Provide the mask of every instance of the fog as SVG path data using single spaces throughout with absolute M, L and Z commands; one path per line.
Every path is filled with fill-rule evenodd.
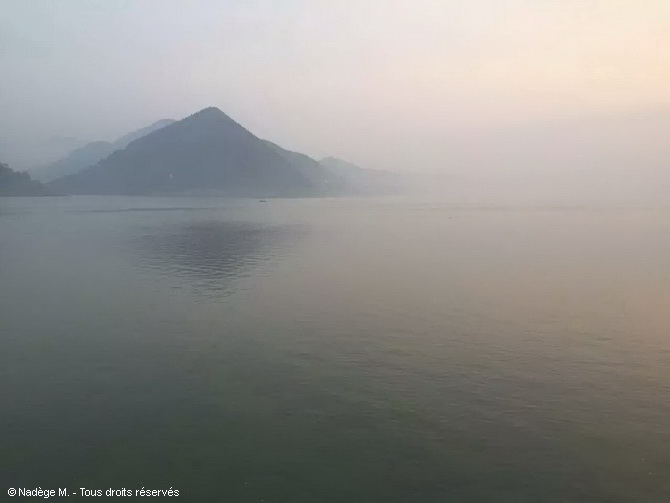
M 670 502 L 670 41 L 670 0 L 0 0 L 0 495 L 14 501 L 90 496 L 182 497 L 174 503 L 209 502 L 371 503 Z
M 361 2 L 301 1 L 71 1 L 3 0 L 0 12 L 0 71 L 4 77 L 0 97 L 0 157 L 18 169 L 32 169 L 92 140 L 111 140 L 163 118 L 179 119 L 207 106 L 216 106 L 261 137 L 316 158 L 334 155 L 365 167 L 429 176 L 431 188 L 463 195 L 456 187 L 476 187 L 472 200 L 493 194 L 534 199 L 570 197 L 627 200 L 661 198 L 670 178 L 665 134 L 670 130 L 670 60 L 670 4 L 664 0 L 541 0 L 365 1 Z

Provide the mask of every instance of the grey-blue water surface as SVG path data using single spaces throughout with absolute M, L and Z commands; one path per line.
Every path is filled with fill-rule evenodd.
M 173 198 L 53 198 L 0 198 L 0 478 L 3 496 L 9 487 L 179 489 L 179 501 L 269 502 L 668 502 L 670 493 L 670 210 L 630 209 L 467 207 L 409 199 L 236 200 Z

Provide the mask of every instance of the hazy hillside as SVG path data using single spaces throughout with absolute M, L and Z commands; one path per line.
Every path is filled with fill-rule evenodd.
M 47 182 L 59 177 L 75 173 L 103 159 L 113 152 L 112 143 L 104 141 L 95 141 L 87 144 L 71 152 L 64 157 L 46 166 L 31 170 L 31 175 L 42 182 Z
M 31 179 L 30 175 L 24 172 L 18 172 L 11 169 L 5 163 L 0 163 L 0 196 L 36 196 L 49 195 L 42 184 Z
M 316 189 L 324 193 L 333 193 L 352 190 L 352 186 L 346 177 L 332 171 L 307 155 L 292 151 L 287 150 L 267 140 L 262 140 L 269 146 L 283 157 L 301 172 L 305 177 L 309 179 Z
M 126 147 L 129 143 L 163 127 L 175 121 L 170 119 L 165 119 L 154 123 L 149 126 L 127 134 L 113 142 L 101 141 L 92 142 L 72 151 L 64 157 L 48 165 L 31 170 L 31 175 L 40 181 L 47 182 L 65 176 L 77 173 L 88 167 L 93 165 L 105 158 L 115 151 Z
M 54 135 L 38 139 L 24 137 L 20 134 L 3 136 L 0 140 L 0 157 L 17 171 L 32 170 L 39 166 L 45 166 L 62 158 L 74 150 L 86 145 L 89 141 L 67 136 Z
M 155 122 L 150 125 L 127 134 L 118 139 L 112 143 L 112 147 L 116 150 L 122 149 L 132 142 L 177 121 L 170 119 L 164 119 Z
M 338 178 L 324 172 L 316 163 L 310 168 L 309 158 L 289 152 L 258 138 L 218 109 L 208 108 L 132 142 L 124 150 L 118 150 L 102 161 L 80 173 L 55 180 L 49 185 L 55 190 L 75 194 L 151 194 L 174 193 L 217 194 L 235 196 L 268 197 L 273 196 L 309 196 L 335 193 L 341 190 L 341 186 L 330 188 Z
M 318 162 L 323 168 L 345 180 L 353 192 L 361 194 L 382 194 L 395 193 L 403 189 L 406 184 L 405 177 L 398 174 L 385 171 L 366 169 L 351 163 L 335 157 L 326 157 Z

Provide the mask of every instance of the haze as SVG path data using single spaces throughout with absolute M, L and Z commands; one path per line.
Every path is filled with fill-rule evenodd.
M 670 124 L 670 3 L 663 0 L 536 0 L 373 1 L 355 2 L 309 1 L 60 1 L 2 1 L 0 12 L 0 69 L 3 79 L 0 155 L 20 169 L 31 168 L 45 157 L 40 145 L 113 139 L 163 118 L 179 119 L 209 105 L 219 107 L 257 135 L 318 158 L 333 154 L 368 168 L 488 177 L 536 176 L 545 179 L 567 172 L 591 181 L 624 173 L 622 186 L 632 179 L 642 180 L 642 192 L 667 180 L 665 135 Z
M 670 503 L 670 0 L 0 0 L 0 497 L 11 503 L 58 497 L 59 503 L 122 503 L 114 496 L 155 497 L 173 502 L 408 503 Z

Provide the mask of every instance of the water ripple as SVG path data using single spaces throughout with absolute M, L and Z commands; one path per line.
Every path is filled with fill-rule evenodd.
M 249 272 L 263 263 L 280 255 L 287 245 L 304 234 L 304 228 L 297 226 L 272 226 L 247 222 L 231 221 L 216 221 L 212 220 L 167 227 L 158 227 L 136 238 L 134 243 L 140 253 L 142 265 L 167 275 L 184 278 L 196 287 L 218 292 L 229 289 L 231 281 L 246 276 Z

